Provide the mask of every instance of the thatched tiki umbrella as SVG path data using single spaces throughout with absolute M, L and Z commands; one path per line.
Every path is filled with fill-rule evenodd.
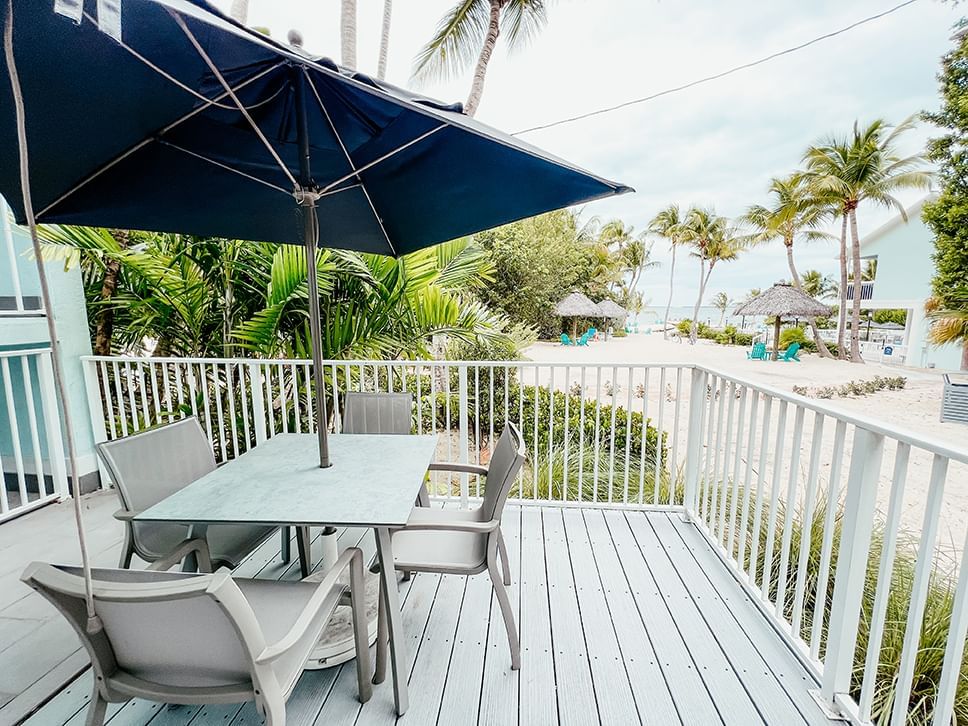
M 782 317 L 798 317 L 827 316 L 832 312 L 828 307 L 789 284 L 783 283 L 777 283 L 766 291 L 735 309 L 734 315 L 745 316 L 775 316 L 774 343 L 773 349 L 774 357 L 778 357 L 779 337 Z
M 580 292 L 574 291 L 557 303 L 555 307 L 555 314 L 560 317 L 565 318 L 573 318 L 572 331 L 572 338 L 577 337 L 577 318 L 594 318 L 600 316 L 599 310 L 596 304 L 586 296 Z
M 629 314 L 627 310 L 613 301 L 606 298 L 597 304 L 598 316 L 605 320 L 606 340 L 608 333 L 608 320 L 618 320 L 626 318 Z

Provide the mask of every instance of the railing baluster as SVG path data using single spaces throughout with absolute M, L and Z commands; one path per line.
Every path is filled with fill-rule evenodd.
M 564 421 L 563 444 L 563 477 L 561 497 L 561 501 L 567 501 L 569 492 L 569 486 L 570 426 L 570 397 L 571 399 L 570 387 L 571 367 L 566 364 L 565 369 L 564 392 Z
M 293 393 L 292 397 L 293 403 L 293 410 L 295 429 L 295 433 L 302 433 L 301 415 L 299 399 L 299 393 L 300 389 L 297 368 L 294 364 L 289 364 L 289 368 Z M 325 395 L 325 391 L 322 391 L 323 395 Z
M 661 487 L 661 478 L 664 464 L 662 454 L 663 449 L 664 431 L 663 421 L 665 404 L 665 390 L 667 383 L 667 371 L 666 367 L 661 367 L 660 372 L 658 406 L 658 413 L 656 427 L 657 436 L 655 450 L 655 471 L 653 501 L 653 505 L 659 505 Z M 643 415 L 643 433 L 647 427 L 646 422 Z M 649 390 L 645 389 L 643 398 L 647 398 Z
M 211 419 L 210 400 L 207 369 L 204 363 L 199 363 L 199 369 L 200 389 L 202 398 L 205 422 L 205 426 L 209 439 L 214 441 L 213 429 Z
M 135 386 L 133 381 L 130 363 L 125 362 L 123 366 L 125 384 L 127 388 L 133 431 L 137 432 L 141 429 L 139 418 L 138 409 L 135 396 Z
M 785 605 L 787 582 L 794 518 L 796 514 L 797 495 L 799 480 L 799 460 L 802 442 L 805 414 L 805 408 L 797 407 L 795 417 L 793 440 L 791 448 L 790 472 L 787 491 L 784 504 L 784 525 L 782 530 L 780 559 L 776 600 L 776 617 L 782 621 L 785 617 Z
M 162 423 L 159 393 L 157 384 L 158 382 L 158 377 L 156 369 L 156 363 L 153 361 L 148 361 L 148 369 L 150 377 L 152 398 L 155 420 L 156 425 Z
M 125 410 L 124 397 L 121 380 L 120 369 L 118 363 L 114 361 L 112 368 L 118 414 L 122 436 L 128 436 L 128 431 L 127 418 Z
M 20 357 L 28 424 L 34 463 L 34 471 L 37 483 L 39 497 L 43 498 L 47 495 L 42 454 L 40 443 L 38 422 L 36 412 L 36 406 L 32 382 L 33 374 L 31 370 L 29 356 L 24 355 Z M 0 480 L 0 486 L 4 485 Z
M 109 428 L 112 440 L 117 438 L 116 425 L 116 419 L 112 402 L 113 400 L 107 366 L 104 361 L 99 361 L 100 377 L 100 387 L 102 396 L 105 403 L 105 415 L 108 420 Z
M 600 460 L 601 420 L 601 395 L 602 389 L 601 370 L 601 366 L 596 366 L 596 397 L 595 430 L 594 457 L 593 466 L 593 502 L 599 502 L 599 489 L 598 485 L 599 479 Z
M 8 357 L 1 357 L 0 362 L 0 371 L 2 375 L 14 463 L 20 499 L 20 506 L 27 504 L 28 500 L 17 413 L 18 407 L 15 401 L 13 385 Z M 3 493 L 4 514 L 9 506 L 6 500 L 6 487 L 0 479 L 0 489 Z
M 553 365 L 549 367 L 549 382 L 548 386 L 549 396 L 548 446 L 548 475 L 547 479 L 548 483 L 548 489 L 547 496 L 543 498 L 549 500 L 553 499 L 554 471 L 554 463 L 555 459 L 554 448 L 554 373 L 555 369 Z
M 803 502 L 803 515 L 801 521 L 801 534 L 791 622 L 791 631 L 795 637 L 801 637 L 803 606 L 809 557 L 813 536 L 813 521 L 815 513 L 819 467 L 819 460 L 822 446 L 825 417 L 817 412 L 814 418 L 806 487 Z
M 968 636 L 968 565 L 968 535 L 966 535 L 960 558 L 960 571 L 953 598 L 952 611 L 939 684 L 935 700 L 932 726 L 947 726 L 952 723 L 953 708 L 956 694 L 962 679 L 961 670 L 966 640 Z
M 729 485 L 729 464 L 733 433 L 733 414 L 735 406 L 736 396 L 735 383 L 730 382 L 728 389 L 727 423 L 725 437 L 722 448 L 723 460 L 723 468 L 722 475 L 717 477 L 716 481 L 719 488 L 718 522 L 713 522 L 713 534 L 717 541 L 724 544 L 725 537 L 726 505 Z M 717 443 L 717 450 L 721 449 Z
M 906 723 L 910 699 L 924 616 L 932 574 L 935 550 L 948 465 L 948 458 L 934 454 L 922 527 L 920 533 L 915 573 L 906 625 L 891 720 L 892 725 L 902 726 Z
M 221 462 L 227 461 L 225 436 L 226 434 L 226 429 L 221 398 L 221 390 L 219 380 L 219 365 L 213 362 L 212 369 L 212 383 L 211 388 L 216 405 L 217 431 L 218 448 L 221 454 Z
M 612 371 L 612 389 L 610 398 L 611 408 L 611 413 L 609 433 L 610 433 L 608 485 L 608 502 L 612 504 L 613 498 L 613 492 L 615 460 L 616 418 L 618 403 L 619 384 L 618 379 L 617 366 L 613 366 Z
M 773 396 L 764 395 L 764 402 L 763 406 L 764 414 L 762 434 L 761 433 L 759 468 L 757 475 L 756 493 L 752 523 L 749 532 L 751 542 L 748 575 L 750 585 L 756 587 L 757 581 L 759 548 L 765 485 L 766 465 L 768 457 L 773 401 Z
M 629 504 L 629 476 L 632 432 L 631 425 L 633 410 L 633 390 L 634 386 L 633 377 L 633 370 L 632 366 L 627 366 L 627 393 L 626 408 L 625 412 L 626 416 L 625 447 L 623 493 L 622 504 Z M 643 429 L 646 423 L 643 420 Z
M 723 546 L 731 558 L 733 555 L 733 545 L 736 523 L 738 516 L 737 505 L 741 487 L 739 480 L 739 475 L 743 452 L 742 447 L 748 389 L 743 385 L 738 406 L 738 418 L 735 441 L 735 452 L 729 489 L 730 494 L 728 532 L 722 533 Z
M 742 489 L 742 499 L 739 532 L 735 540 L 731 537 L 730 552 L 734 551 L 734 543 L 737 553 L 737 562 L 741 570 L 745 568 L 745 558 L 749 521 L 749 509 L 752 491 L 751 487 L 755 450 L 759 403 L 760 397 L 758 392 L 752 390 L 750 408 L 750 417 L 746 450 L 746 466 Z
M 136 368 L 140 394 L 142 405 L 142 412 L 144 419 L 144 424 L 146 428 L 152 426 L 151 417 L 149 411 L 149 404 L 146 392 L 143 362 L 139 361 Z
M 680 365 L 676 370 L 676 386 L 674 396 L 674 417 L 672 433 L 672 441 L 668 463 L 670 470 L 669 500 L 667 504 L 673 505 L 676 501 L 676 495 L 680 474 L 684 470 L 680 466 L 678 454 L 679 430 L 681 423 L 681 409 L 682 377 L 683 369 Z M 666 390 L 660 390 L 659 397 L 664 400 L 666 396 Z M 646 394 L 648 394 L 648 386 L 646 386 Z
M 170 381 L 167 363 L 162 363 L 162 370 L 165 406 L 167 410 L 168 421 L 172 423 L 175 419 L 175 412 L 171 400 Z
M 229 409 L 229 422 L 231 438 L 232 454 L 232 458 L 236 458 L 239 454 L 238 431 L 235 401 L 235 390 L 233 368 L 229 362 L 224 365 L 226 385 L 226 390 Z
M 587 397 L 586 388 L 586 366 L 582 365 L 580 369 L 580 395 L 579 399 L 580 403 L 579 420 L 579 447 L 578 451 L 579 457 L 579 467 L 577 485 L 577 497 L 579 502 L 583 501 L 584 495 L 584 485 L 585 433 L 585 421 Z
M 782 475 L 782 465 L 785 442 L 785 433 L 788 404 L 787 400 L 781 400 L 779 406 L 775 447 L 770 492 L 769 511 L 767 515 L 767 528 L 764 553 L 764 562 L 761 587 L 762 597 L 767 602 L 771 602 L 770 595 L 773 556 L 775 547 L 776 523 L 779 505 L 780 483 Z

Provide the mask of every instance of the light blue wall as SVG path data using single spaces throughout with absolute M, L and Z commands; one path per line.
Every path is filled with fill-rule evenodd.
M 91 353 L 84 293 L 79 268 L 65 270 L 63 262 L 44 263 L 52 295 L 53 316 L 57 327 L 62 356 L 61 360 L 77 444 L 80 474 L 84 476 L 96 470 L 94 442 L 80 357 Z M 46 319 L 42 317 L 0 317 L 0 350 L 15 350 L 49 347 L 49 340 Z M 30 253 L 31 243 L 26 230 L 13 226 L 14 253 L 24 295 L 39 295 L 40 286 L 34 259 Z M 4 397 L 0 395 L 0 455 L 9 456 L 12 452 L 12 442 Z M 11 267 L 0 238 L 0 295 L 12 295 Z M 32 456 L 26 410 L 18 410 L 21 444 L 25 456 Z M 18 409 L 26 403 L 20 377 L 20 362 L 16 361 L 14 379 L 20 386 L 15 393 Z M 34 378 L 35 398 L 38 394 L 36 377 Z

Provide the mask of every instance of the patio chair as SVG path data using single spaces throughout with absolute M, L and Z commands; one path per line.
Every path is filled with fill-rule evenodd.
M 513 671 L 520 668 L 520 645 L 512 609 L 506 588 L 511 582 L 508 555 L 500 527 L 503 510 L 511 488 L 526 457 L 524 439 L 517 427 L 509 422 L 504 430 L 486 468 L 478 465 L 444 462 L 431 463 L 431 470 L 477 474 L 485 477 L 485 491 L 482 504 L 475 509 L 465 510 L 414 508 L 406 527 L 392 533 L 392 543 L 396 568 L 403 571 L 466 575 L 475 575 L 487 570 L 502 611 L 508 636 Z M 387 630 L 384 600 L 381 596 L 378 631 L 375 682 L 381 682 L 385 672 L 387 656 Z M 498 555 L 502 561 L 503 575 L 498 569 Z
M 345 573 L 349 569 L 349 597 L 353 604 L 355 637 L 359 653 L 368 654 L 366 625 L 362 609 L 363 565 L 361 549 L 349 547 L 319 584 L 268 580 L 234 579 L 225 569 L 213 574 L 97 569 L 92 572 L 95 609 L 104 627 L 96 633 L 88 633 L 84 581 L 80 569 L 35 562 L 28 566 L 20 578 L 54 605 L 73 627 L 90 656 L 95 683 L 87 718 L 87 726 L 102 726 L 108 703 L 123 703 L 135 697 L 161 703 L 204 705 L 253 701 L 268 726 L 283 726 L 286 721 L 286 702 L 303 672 L 304 664 L 335 607 L 346 592 Z M 365 703 L 372 693 L 369 656 L 357 658 L 358 698 Z
M 590 327 L 587 332 L 589 339 L 590 340 L 595 339 L 597 338 L 597 334 L 598 332 L 596 328 L 592 327 Z
M 751 360 L 767 360 L 767 351 L 766 344 L 761 341 L 753 344 L 752 349 L 747 352 L 747 358 Z
M 801 346 L 799 342 L 794 342 L 789 345 L 787 349 L 781 352 L 777 358 L 778 361 L 790 361 L 801 362 L 798 356 L 798 352 Z
M 560 337 L 561 345 L 565 346 L 569 346 L 574 345 L 570 338 L 566 333 L 562 333 Z
M 346 392 L 344 402 L 344 411 L 341 431 L 345 434 L 389 434 L 410 435 L 412 430 L 413 396 L 408 393 L 382 393 Z M 430 500 L 426 486 L 422 486 L 415 502 L 417 506 L 429 506 Z
M 579 339 L 576 344 L 576 346 L 581 347 L 588 347 L 589 343 L 589 335 L 585 332 Z
M 113 516 L 125 524 L 125 540 L 119 564 L 120 568 L 129 568 L 133 554 L 150 563 L 166 557 L 181 544 L 192 538 L 190 525 L 164 522 L 141 522 L 133 520 L 137 515 L 206 474 L 216 469 L 216 463 L 210 443 L 196 418 L 190 417 L 97 445 L 97 449 L 114 484 L 122 507 Z M 279 528 L 271 526 L 218 524 L 208 526 L 205 536 L 213 566 L 233 569 L 250 553 Z M 308 528 L 299 528 L 298 544 L 301 562 L 305 568 L 309 566 Z M 283 528 L 284 553 L 288 545 L 288 528 Z

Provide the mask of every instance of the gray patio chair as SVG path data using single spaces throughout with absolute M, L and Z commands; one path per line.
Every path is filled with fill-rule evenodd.
M 391 434 L 410 435 L 412 428 L 413 396 L 408 393 L 384 393 L 346 392 L 345 397 L 342 430 L 343 434 Z M 430 506 L 429 493 L 424 485 L 418 492 L 417 506 Z
M 200 574 L 123 570 L 93 570 L 95 608 L 104 627 L 97 633 L 88 633 L 83 580 L 80 569 L 35 562 L 28 566 L 20 578 L 51 602 L 72 625 L 90 655 L 95 683 L 86 725 L 102 726 L 108 704 L 139 698 L 162 703 L 215 704 L 253 700 L 269 726 L 285 726 L 286 703 L 322 630 L 346 589 L 340 580 L 348 568 L 357 650 L 367 656 L 356 660 L 360 702 L 367 702 L 372 692 L 365 621 L 362 610 L 363 563 L 361 549 L 349 547 L 320 583 L 235 579 L 224 569 L 214 574 Z
M 413 508 L 407 527 L 392 532 L 392 546 L 396 568 L 405 571 L 465 575 L 475 575 L 487 570 L 502 611 L 508 637 L 513 671 L 520 667 L 520 650 L 518 634 L 506 586 L 510 584 L 510 572 L 507 553 L 500 527 L 503 510 L 512 485 L 526 458 L 526 450 L 521 432 L 514 424 L 508 423 L 500 438 L 487 467 L 469 464 L 439 462 L 430 465 L 431 470 L 463 472 L 485 476 L 485 490 L 482 505 L 472 510 Z M 385 603 L 381 596 L 378 628 L 375 683 L 383 682 L 387 656 L 387 633 Z M 503 579 L 498 570 L 498 554 L 503 564 Z
M 186 524 L 134 521 L 134 516 L 217 468 L 210 443 L 196 418 L 189 417 L 181 420 L 97 445 L 97 449 L 113 481 L 122 506 L 113 516 L 125 523 L 125 540 L 119 566 L 128 569 L 133 554 L 150 563 L 165 557 L 183 543 L 191 538 L 191 526 Z M 269 526 L 237 525 L 210 525 L 205 536 L 213 567 L 234 567 L 278 528 Z M 307 531 L 300 527 L 298 540 L 301 563 L 307 568 L 309 559 Z

